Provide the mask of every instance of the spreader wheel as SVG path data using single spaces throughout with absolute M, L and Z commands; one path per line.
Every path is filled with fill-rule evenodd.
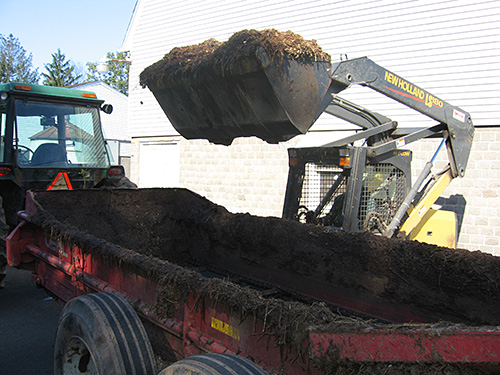
M 156 364 L 150 342 L 143 326 L 136 313 L 127 301 L 120 296 L 108 293 L 99 293 L 80 296 L 68 302 L 63 311 L 59 320 L 54 349 L 54 373 L 67 375 L 86 374 L 131 374 L 152 375 L 156 374 Z
M 176 362 L 160 372 L 159 375 L 228 375 L 232 374 L 245 375 L 269 375 L 262 368 L 245 358 L 236 355 L 216 353 L 209 353 L 211 354 L 196 355 Z

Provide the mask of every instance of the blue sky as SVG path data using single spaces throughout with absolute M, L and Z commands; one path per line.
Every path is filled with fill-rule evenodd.
M 17 38 L 28 54 L 32 54 L 34 68 L 39 67 L 39 73 L 44 71 L 44 65 L 52 61 L 51 55 L 60 48 L 67 58 L 85 70 L 86 62 L 96 62 L 108 52 L 116 52 L 121 46 L 124 38 L 137 0 L 0 0 L 0 34 L 7 36 L 11 33 Z

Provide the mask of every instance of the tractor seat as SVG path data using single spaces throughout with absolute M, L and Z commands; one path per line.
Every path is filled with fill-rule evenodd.
M 34 152 L 31 161 L 31 166 L 48 166 L 46 167 L 55 166 L 59 166 L 66 165 L 67 161 L 66 157 L 66 153 L 63 148 L 63 147 L 58 144 L 52 143 L 46 143 L 40 145 Z

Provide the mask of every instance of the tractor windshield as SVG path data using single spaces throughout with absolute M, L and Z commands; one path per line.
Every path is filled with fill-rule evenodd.
M 109 168 L 109 163 L 105 143 L 100 128 L 100 119 L 97 107 L 37 102 L 31 102 L 19 99 L 16 103 L 16 141 L 14 146 L 18 151 L 20 167 L 76 167 Z

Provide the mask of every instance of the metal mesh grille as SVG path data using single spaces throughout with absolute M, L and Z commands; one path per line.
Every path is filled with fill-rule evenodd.
M 372 166 L 367 164 L 363 177 L 363 185 L 358 217 L 359 221 L 359 228 L 363 230 L 376 231 L 383 232 L 394 216 L 405 198 L 406 192 L 406 177 L 402 171 L 390 164 L 379 164 Z
M 341 177 L 342 169 L 335 165 L 331 164 L 325 164 L 307 163 L 305 167 L 305 173 L 303 187 L 300 202 L 300 206 L 304 206 L 309 210 L 315 211 L 320 205 L 323 199 L 337 179 Z M 339 186 L 320 210 L 319 218 L 330 212 L 336 197 L 344 193 L 346 184 L 344 179 Z
M 391 164 L 366 165 L 364 172 L 362 190 L 358 215 L 359 230 L 368 230 L 374 232 L 384 232 L 386 226 L 390 223 L 406 195 L 406 178 L 403 172 Z M 310 211 L 317 211 L 314 216 L 318 218 L 329 217 L 323 224 L 341 227 L 343 222 L 343 208 L 346 189 L 346 180 L 342 174 L 342 169 L 332 164 L 306 163 L 304 180 L 299 204 L 303 213 Z M 306 221 L 306 215 L 299 216 L 300 221 Z M 335 191 L 328 192 L 336 185 Z

